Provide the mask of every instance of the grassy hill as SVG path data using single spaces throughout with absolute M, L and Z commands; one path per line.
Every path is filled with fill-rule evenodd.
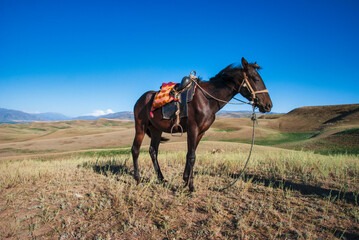
M 317 106 L 311 107 L 303 107 L 295 109 L 291 111 L 287 114 L 283 115 L 278 122 L 280 131 L 290 132 L 313 131 L 319 131 L 339 126 L 355 125 L 359 125 L 359 104 L 348 104 L 346 105 Z
M 259 123 L 256 133 L 256 144 L 263 145 L 274 146 L 284 148 L 302 150 L 310 150 L 325 154 L 345 153 L 354 154 L 359 154 L 359 138 L 358 134 L 359 128 L 359 104 L 349 104 L 347 105 L 319 106 L 297 108 L 286 114 L 276 115 L 264 115 L 260 116 Z M 218 140 L 236 142 L 242 142 L 246 143 L 250 142 L 251 125 L 249 119 L 219 119 L 212 127 L 217 131 L 223 131 L 227 134 L 216 134 Z

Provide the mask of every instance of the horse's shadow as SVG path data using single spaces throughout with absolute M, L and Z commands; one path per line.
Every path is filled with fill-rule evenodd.
M 358 205 L 359 194 L 355 192 L 350 192 L 342 191 L 304 184 L 282 179 L 268 178 L 258 175 L 248 174 L 243 175 L 243 181 L 250 181 L 255 184 L 262 184 L 266 187 L 276 188 L 280 188 L 285 191 L 290 190 L 295 191 L 299 191 L 302 195 L 329 198 L 333 201 L 338 199 L 354 205 Z M 103 164 L 95 164 L 91 166 L 94 172 L 107 176 L 111 175 L 129 175 L 133 177 L 134 173 L 133 169 L 128 168 L 125 161 L 124 163 L 118 164 L 109 163 Z M 150 178 L 142 178 L 140 182 L 150 182 Z M 240 176 L 237 174 L 233 174 L 229 176 L 234 179 L 236 179 Z M 220 191 L 220 188 L 213 188 L 212 190 Z M 169 187 L 172 189 L 176 189 L 176 186 Z
M 358 206 L 358 201 L 359 195 L 358 193 L 341 191 L 314 186 L 305 184 L 297 183 L 283 179 L 279 180 L 274 178 L 270 179 L 258 175 L 248 174 L 244 174 L 244 181 L 251 181 L 256 184 L 263 184 L 267 187 L 278 188 L 282 189 L 285 191 L 292 190 L 299 191 L 302 195 L 319 197 L 323 198 L 327 198 L 332 201 L 338 200 L 347 201 L 345 202 L 355 205 L 353 206 Z M 355 233 L 345 232 L 347 231 L 341 231 L 337 229 L 332 229 L 324 227 L 329 231 L 334 232 L 334 236 L 339 238 L 350 239 L 358 239 L 359 235 Z M 235 179 L 240 177 L 237 173 L 230 176 Z
M 307 185 L 309 184 L 296 183 L 292 181 L 282 179 L 268 178 L 263 177 L 259 175 L 245 174 L 243 177 L 244 181 L 251 181 L 256 184 L 262 184 L 266 187 L 277 188 L 283 189 L 285 191 L 290 190 L 295 191 L 299 191 L 302 195 L 329 198 L 333 201 L 337 199 L 346 201 L 346 202 L 354 205 L 358 205 L 359 195 L 357 192 L 338 191 L 338 190 L 324 188 L 317 186 Z M 240 176 L 237 174 L 232 174 L 230 178 L 236 179 Z
M 134 171 L 131 167 L 131 169 L 126 165 L 126 161 L 120 164 L 116 163 L 117 164 L 112 163 L 100 164 L 95 164 L 91 166 L 92 170 L 97 173 L 103 175 L 107 177 L 112 176 L 117 176 L 117 180 L 125 183 L 129 183 L 125 180 L 121 180 L 120 176 L 129 175 L 133 177 L 134 177 Z M 142 177 L 141 179 L 141 183 L 148 183 L 152 180 L 150 178 Z
M 100 164 L 102 165 L 93 165 L 92 168 L 94 172 L 107 176 L 109 176 L 109 172 L 110 173 L 114 175 L 124 175 L 126 174 L 134 176 L 133 175 L 133 170 L 131 170 L 124 164 L 104 164 L 106 165 Z

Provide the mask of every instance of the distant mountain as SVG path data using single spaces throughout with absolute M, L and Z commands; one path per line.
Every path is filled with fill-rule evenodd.
M 113 113 L 105 115 L 100 116 L 100 118 L 113 119 L 119 119 L 130 120 L 134 120 L 134 116 L 133 112 L 127 111 L 123 111 L 121 112 Z
M 33 114 L 35 115 L 42 119 L 46 119 L 43 121 L 62 121 L 71 120 L 71 118 L 59 113 L 41 113 L 37 114 Z
M 75 120 L 96 120 L 101 118 L 110 119 L 117 119 L 128 120 L 132 120 L 134 119 L 133 112 L 128 111 L 125 111 L 121 112 L 114 113 L 98 116 L 80 116 L 72 119 Z
M 65 115 L 57 113 L 42 113 L 34 114 L 23 112 L 23 111 L 0 108 L 0 123 L 22 123 L 38 121 L 56 121 L 79 120 L 96 120 L 101 118 L 112 119 L 134 120 L 133 113 L 129 111 L 118 112 L 99 116 L 81 116 L 73 118 L 65 116 Z
M 100 118 L 101 118 L 101 116 L 97 116 L 87 115 L 85 116 L 81 116 L 73 118 L 71 119 L 74 120 L 96 120 Z
M 7 123 L 25 122 L 29 122 L 38 121 L 41 119 L 38 116 L 20 111 L 15 110 L 11 110 L 2 108 L 0 108 L 0 122 Z
M 68 120 L 72 119 L 62 114 L 56 113 L 45 113 L 33 114 L 20 111 L 16 110 L 12 110 L 8 109 L 0 108 L 0 122 L 3 123 L 21 123 L 25 122 L 44 121 L 59 121 Z

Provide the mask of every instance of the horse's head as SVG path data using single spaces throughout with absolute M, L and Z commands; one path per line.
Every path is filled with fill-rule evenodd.
M 259 108 L 260 112 L 264 113 L 266 112 L 270 112 L 273 105 L 270 97 L 263 81 L 257 70 L 261 68 L 255 63 L 249 63 L 242 57 L 242 64 L 243 68 L 242 70 L 243 76 L 243 80 L 240 86 L 239 92 L 246 98 L 254 103 L 255 106 Z

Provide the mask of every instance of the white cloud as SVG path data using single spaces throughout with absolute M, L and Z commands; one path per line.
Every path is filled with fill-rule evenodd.
M 87 115 L 94 116 L 99 116 L 113 113 L 115 112 L 111 109 L 106 109 L 108 110 L 103 111 L 105 110 L 96 110 L 92 113 L 91 113 Z

